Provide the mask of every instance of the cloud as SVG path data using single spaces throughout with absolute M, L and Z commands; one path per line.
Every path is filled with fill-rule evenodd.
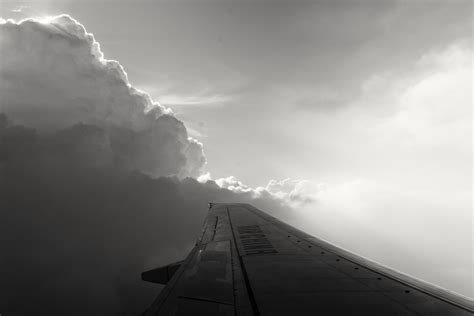
M 397 131 L 402 143 L 412 147 L 417 145 L 426 146 L 451 146 L 465 149 L 469 148 L 472 122 L 472 90 L 473 86 L 472 77 L 472 61 L 473 55 L 467 43 L 456 43 L 440 52 L 431 52 L 422 56 L 418 62 L 419 67 L 429 69 L 429 73 L 425 75 L 417 82 L 406 89 L 400 96 L 400 111 L 387 122 L 387 127 L 391 130 Z
M 21 13 L 26 9 L 29 7 L 25 5 L 21 5 L 16 7 L 15 7 L 9 10 L 12 12 L 15 13 Z
M 116 61 L 105 59 L 98 43 L 90 33 L 79 23 L 67 15 L 63 15 L 39 21 L 30 19 L 19 22 L 7 21 L 0 26 L 0 52 L 2 56 L 2 62 L 0 70 L 0 112 L 4 113 L 17 124 L 34 128 L 41 132 L 50 132 L 71 126 L 79 122 L 96 126 L 103 130 L 110 144 L 115 160 L 125 168 L 141 171 L 152 176 L 174 175 L 185 176 L 197 176 L 205 162 L 201 143 L 188 137 L 187 131 L 183 123 L 176 118 L 171 111 L 152 100 L 148 94 L 133 87 L 128 80 L 127 75 L 122 66 Z
M 199 93 L 195 95 L 188 95 L 168 94 L 164 93 L 160 98 L 160 102 L 168 106 L 214 106 L 223 104 L 232 100 L 231 96 L 226 96 L 217 94 L 213 94 Z
M 0 246 L 3 252 L 0 262 L 0 270 L 10 272 L 0 280 L 0 306 L 2 313 L 27 314 L 40 310 L 49 315 L 80 315 L 87 314 L 118 315 L 139 314 L 149 305 L 162 287 L 143 283 L 139 278 L 140 272 L 183 258 L 193 245 L 201 229 L 201 224 L 207 210 L 207 202 L 246 202 L 282 214 L 287 213 L 280 201 L 265 197 L 256 197 L 248 192 L 237 193 L 219 187 L 213 180 L 201 183 L 192 178 L 151 177 L 142 173 L 125 171 L 117 165 L 106 132 L 97 126 L 80 123 L 47 135 L 41 134 L 30 128 L 14 124 L 3 114 L 0 118 L 0 207 L 2 211 L 0 223 Z
M 365 94 L 353 100 L 351 106 L 331 116 L 305 118 L 292 126 L 301 138 L 307 137 L 305 144 L 315 144 L 315 149 L 303 147 L 302 155 L 314 151 L 327 159 L 320 160 L 309 169 L 317 175 L 327 172 L 329 176 L 323 176 L 325 187 L 309 207 L 298 209 L 298 223 L 293 223 L 309 233 L 315 234 L 370 258 L 467 296 L 473 297 L 472 276 L 472 124 L 472 48 L 468 41 L 455 41 L 449 45 L 424 52 L 408 64 L 408 69 L 373 74 L 360 84 Z M 320 166 L 325 166 L 327 170 L 313 171 Z M 440 248 L 448 254 L 440 257 Z M 311 124 L 319 127 L 313 130 L 308 129 Z M 303 163 L 303 173 L 308 165 Z M 463 277 L 458 271 L 465 271 Z M 318 161 L 315 155 L 310 158 Z M 332 156 L 334 163 L 327 158 Z
M 220 186 L 220 187 L 225 188 L 234 192 L 245 193 L 250 193 L 257 194 L 257 191 L 250 187 L 244 184 L 233 176 L 230 176 L 226 178 L 221 178 L 214 181 Z
M 249 202 L 264 209 L 285 213 L 283 204 L 269 196 L 254 196 L 250 190 L 233 191 L 222 188 L 210 178 L 200 182 L 190 176 L 199 177 L 205 162 L 202 143 L 188 136 L 186 127 L 173 113 L 131 85 L 124 70 L 118 62 L 105 59 L 92 34 L 86 32 L 83 26 L 67 15 L 39 20 L 5 21 L 0 24 L 0 172 L 0 246 L 2 250 L 0 270 L 9 272 L 0 278 L 0 312 L 7 314 L 18 314 L 79 315 L 89 314 L 112 315 L 141 313 L 162 288 L 141 282 L 139 272 L 183 258 L 193 245 L 199 233 L 209 202 Z
M 296 180 L 287 178 L 282 180 L 270 180 L 266 186 L 253 188 L 240 181 L 233 176 L 230 176 L 225 178 L 216 179 L 215 182 L 218 186 L 236 193 L 244 193 L 249 194 L 254 198 L 269 198 L 273 200 L 278 201 L 284 205 L 294 207 L 299 207 L 308 205 L 316 202 L 323 191 L 325 187 L 322 183 L 316 184 L 312 181 L 304 180 Z M 197 181 L 201 182 L 212 181 L 209 172 L 199 177 Z
M 306 180 L 293 180 L 288 178 L 280 181 L 274 180 L 270 180 L 265 189 L 268 192 L 275 197 L 284 201 L 288 204 L 296 207 L 311 204 L 317 201 L 320 195 L 324 190 L 324 184 L 316 184 L 310 181 Z

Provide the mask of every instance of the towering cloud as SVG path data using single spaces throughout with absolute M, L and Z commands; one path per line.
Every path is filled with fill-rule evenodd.
M 198 235 L 209 201 L 249 201 L 261 207 L 283 211 L 282 203 L 269 194 L 257 196 L 245 191 L 238 193 L 219 187 L 212 179 L 203 184 L 192 178 L 199 176 L 205 161 L 201 143 L 188 137 L 185 125 L 170 111 L 130 85 L 125 72 L 118 62 L 106 60 L 93 36 L 71 17 L 64 15 L 44 21 L 26 20 L 21 22 L 5 21 L 0 24 L 0 245 L 2 252 L 0 262 L 0 312 L 7 314 L 36 313 L 66 315 L 80 314 L 127 315 L 140 313 L 159 291 L 160 287 L 147 285 L 139 279 L 141 271 L 182 258 L 192 245 Z
M 109 147 L 111 158 L 123 168 L 140 171 L 153 176 L 171 175 L 188 176 L 197 176 L 205 161 L 201 144 L 188 137 L 186 129 L 182 122 L 175 118 L 170 110 L 153 101 L 147 94 L 132 87 L 123 68 L 118 62 L 105 59 L 92 34 L 88 33 L 82 25 L 67 15 L 63 15 L 45 21 L 27 20 L 17 23 L 9 20 L 0 27 L 0 53 L 2 57 L 0 71 L 0 112 L 6 114 L 13 122 L 34 128 L 41 132 L 54 132 L 60 129 L 68 128 L 75 124 L 92 124 L 102 131 L 101 142 Z M 72 133 L 80 133 L 81 127 L 77 125 Z

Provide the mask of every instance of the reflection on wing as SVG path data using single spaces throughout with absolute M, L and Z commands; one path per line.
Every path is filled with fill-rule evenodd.
M 160 282 L 169 281 L 154 303 L 146 311 L 144 315 L 342 315 L 472 315 L 472 301 L 402 274 L 358 256 L 298 230 L 247 204 L 222 204 L 212 203 L 204 224 L 202 234 L 196 246 L 178 268 L 175 264 L 160 269 L 157 278 Z M 176 267 L 171 275 L 167 274 L 169 267 Z

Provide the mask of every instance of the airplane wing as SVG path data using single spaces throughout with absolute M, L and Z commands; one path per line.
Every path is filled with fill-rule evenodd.
M 142 280 L 168 284 L 143 315 L 378 315 L 472 315 L 473 305 L 471 300 L 375 263 L 296 229 L 247 204 L 225 204 L 211 203 L 201 236 L 195 247 L 184 261 L 143 273 Z

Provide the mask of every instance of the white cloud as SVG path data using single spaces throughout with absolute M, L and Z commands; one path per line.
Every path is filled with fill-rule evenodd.
M 419 64 L 430 69 L 430 73 L 423 77 L 415 84 L 406 89 L 400 98 L 400 111 L 387 123 L 389 128 L 399 133 L 405 144 L 412 146 L 420 145 L 453 146 L 458 146 L 462 148 L 467 148 L 470 142 L 472 121 L 471 115 L 472 111 L 472 53 L 466 46 L 454 45 L 444 51 L 425 55 L 421 58 Z
M 148 94 L 133 87 L 120 63 L 105 58 L 92 34 L 87 32 L 83 25 L 67 15 L 39 19 L 29 19 L 16 22 L 11 20 L 0 23 L 0 53 L 2 57 L 0 71 L 0 112 L 6 114 L 13 122 L 48 133 L 80 123 L 95 125 L 106 131 L 111 143 L 111 147 L 122 165 L 129 169 L 136 169 L 153 176 L 167 175 L 198 176 L 205 161 L 201 143 L 189 137 L 183 123 L 174 117 L 171 110 L 152 100 Z
M 233 176 L 214 180 L 219 187 L 224 188 L 236 193 L 245 193 L 249 194 L 254 198 L 263 198 L 268 197 L 290 207 L 299 207 L 308 205 L 317 202 L 319 197 L 324 192 L 325 184 L 316 184 L 307 180 L 294 180 L 289 178 L 281 180 L 270 180 L 266 186 L 261 186 L 253 188 L 243 183 Z M 209 172 L 198 178 L 199 182 L 204 183 L 212 180 L 210 173 Z
M 229 96 L 217 94 L 212 94 L 200 93 L 193 95 L 172 94 L 168 94 L 164 93 L 159 98 L 161 103 L 168 106 L 214 106 L 221 105 L 233 99 Z
M 287 202 L 288 204 L 296 207 L 316 202 L 323 191 L 325 186 L 322 184 L 316 184 L 310 181 L 306 180 L 293 180 L 288 178 L 280 181 L 274 180 L 270 180 L 264 189 L 271 194 L 276 197 L 282 200 Z
M 221 178 L 214 181 L 219 185 L 219 187 L 227 189 L 234 192 L 241 193 L 251 193 L 255 195 L 256 196 L 258 196 L 258 190 L 252 188 L 244 184 L 233 176 L 230 176 L 226 178 Z
M 201 174 L 197 179 L 197 181 L 201 183 L 205 183 L 212 180 L 210 172 L 208 172 Z
M 472 171 L 472 46 L 463 42 L 456 42 L 447 47 L 426 53 L 412 63 L 413 68 L 371 76 L 366 82 L 364 95 L 353 102 L 353 106 L 329 119 L 327 126 L 316 145 L 327 143 L 340 151 L 342 164 L 334 166 L 331 181 L 318 196 L 317 203 L 299 211 L 302 220 L 298 223 L 306 230 L 405 272 L 472 297 Z M 440 248 L 450 254 L 440 258 Z M 394 257 L 392 253 L 398 253 L 402 258 Z M 466 272 L 462 277 L 459 271 Z M 411 259 L 404 260 L 403 255 Z
M 212 87 L 203 87 L 191 89 L 187 88 L 184 88 L 178 84 L 163 83 L 158 86 L 154 84 L 148 84 L 140 86 L 143 90 L 154 96 L 161 104 L 176 109 L 190 107 L 213 107 L 225 105 L 227 103 L 236 99 L 236 95 L 235 94 L 217 91 Z M 228 91 L 228 88 L 223 90 Z

